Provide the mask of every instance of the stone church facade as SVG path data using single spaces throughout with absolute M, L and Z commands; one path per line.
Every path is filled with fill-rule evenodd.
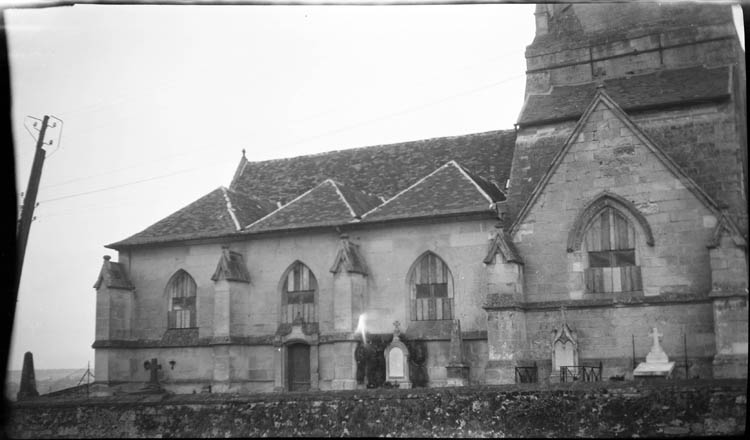
M 745 65 L 729 6 L 632 4 L 594 5 L 538 5 L 535 40 L 527 49 L 526 98 L 515 129 L 339 151 L 252 163 L 243 156 L 229 188 L 221 187 L 139 233 L 107 246 L 118 251 L 118 262 L 106 256 L 97 282 L 96 380 L 109 392 L 135 390 L 149 380 L 150 361 L 157 358 L 159 384 L 175 393 L 199 392 L 210 384 L 214 391 L 255 392 L 307 389 L 351 389 L 364 386 L 356 353 L 364 337 L 391 334 L 398 320 L 404 340 L 421 343 L 426 386 L 514 383 L 519 367 L 537 366 L 539 380 L 557 380 L 560 365 L 602 365 L 602 375 L 632 377 L 634 362 L 647 356 L 651 327 L 663 334 L 662 346 L 673 360 L 686 359 L 689 377 L 746 377 L 748 344 L 747 167 Z M 456 383 L 456 364 L 467 373 Z M 457 345 L 455 320 L 461 322 Z

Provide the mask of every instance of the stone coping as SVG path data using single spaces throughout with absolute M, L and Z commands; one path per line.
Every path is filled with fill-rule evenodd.
M 132 349 L 155 348 L 202 347 L 209 347 L 220 345 L 265 346 L 272 346 L 276 344 L 275 335 L 263 335 L 259 336 L 248 336 L 240 337 L 234 336 L 220 339 L 209 337 L 200 339 L 194 342 L 189 342 L 169 344 L 164 344 L 162 340 L 96 340 L 91 347 L 95 349 Z M 319 336 L 319 345 L 329 344 L 339 342 L 360 342 L 361 338 L 358 333 L 342 332 L 338 333 L 323 334 Z M 462 333 L 462 340 L 487 340 L 487 331 L 468 331 Z M 450 335 L 425 335 L 418 338 L 409 338 L 427 341 L 450 341 Z M 368 333 L 368 336 L 381 334 Z
M 731 391 L 739 389 L 747 390 L 747 379 L 641 380 L 616 382 L 608 381 L 543 384 L 476 385 L 461 387 L 421 388 L 403 389 L 386 389 L 257 393 L 253 394 L 223 394 L 217 393 L 185 394 L 135 395 L 109 396 L 105 397 L 40 397 L 19 402 L 11 402 L 11 408 L 73 407 L 82 406 L 130 406 L 201 405 L 250 404 L 256 403 L 271 404 L 311 401 L 335 401 L 343 398 L 355 400 L 412 399 L 421 399 L 429 395 L 441 395 L 472 398 L 472 394 L 526 395 L 550 393 L 560 395 L 597 392 L 603 394 L 623 395 L 656 392 L 660 390 L 683 390 L 687 392 L 694 390 Z
M 531 301 L 527 302 L 515 300 L 511 294 L 489 294 L 483 306 L 484 310 L 524 310 L 529 311 L 559 309 L 562 305 L 569 309 L 596 308 L 621 307 L 633 307 L 655 305 L 690 304 L 695 303 L 712 303 L 712 298 L 705 294 L 678 294 L 670 293 L 651 296 L 643 296 L 642 292 L 630 292 L 622 294 L 615 294 L 610 298 L 573 299 L 545 301 Z

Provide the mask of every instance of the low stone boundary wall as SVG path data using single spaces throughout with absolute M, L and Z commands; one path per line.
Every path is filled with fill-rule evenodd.
M 747 380 L 709 380 L 653 382 L 610 382 L 539 385 L 521 385 L 401 390 L 397 389 L 267 394 L 247 396 L 213 394 L 126 396 L 74 399 L 41 398 L 31 401 L 13 403 L 5 433 L 13 438 L 138 437 L 387 436 L 634 437 L 705 435 L 740 435 L 745 431 Z

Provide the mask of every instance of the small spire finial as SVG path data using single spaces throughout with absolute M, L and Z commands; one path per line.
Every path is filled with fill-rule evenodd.
M 246 151 L 243 147 L 242 151 L 242 155 L 244 159 L 246 155 Z
M 111 258 L 111 256 L 109 255 L 104 255 L 103 258 L 105 261 L 109 261 Z

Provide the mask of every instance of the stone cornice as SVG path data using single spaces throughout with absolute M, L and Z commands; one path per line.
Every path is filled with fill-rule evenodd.
M 567 309 L 603 308 L 622 307 L 656 306 L 678 304 L 710 303 L 713 298 L 705 294 L 666 294 L 654 296 L 628 295 L 621 295 L 610 298 L 601 298 L 558 300 L 552 301 L 522 301 L 514 300 L 511 295 L 490 294 L 482 307 L 487 311 L 518 310 L 528 311 L 545 310 L 558 310 L 562 305 Z

